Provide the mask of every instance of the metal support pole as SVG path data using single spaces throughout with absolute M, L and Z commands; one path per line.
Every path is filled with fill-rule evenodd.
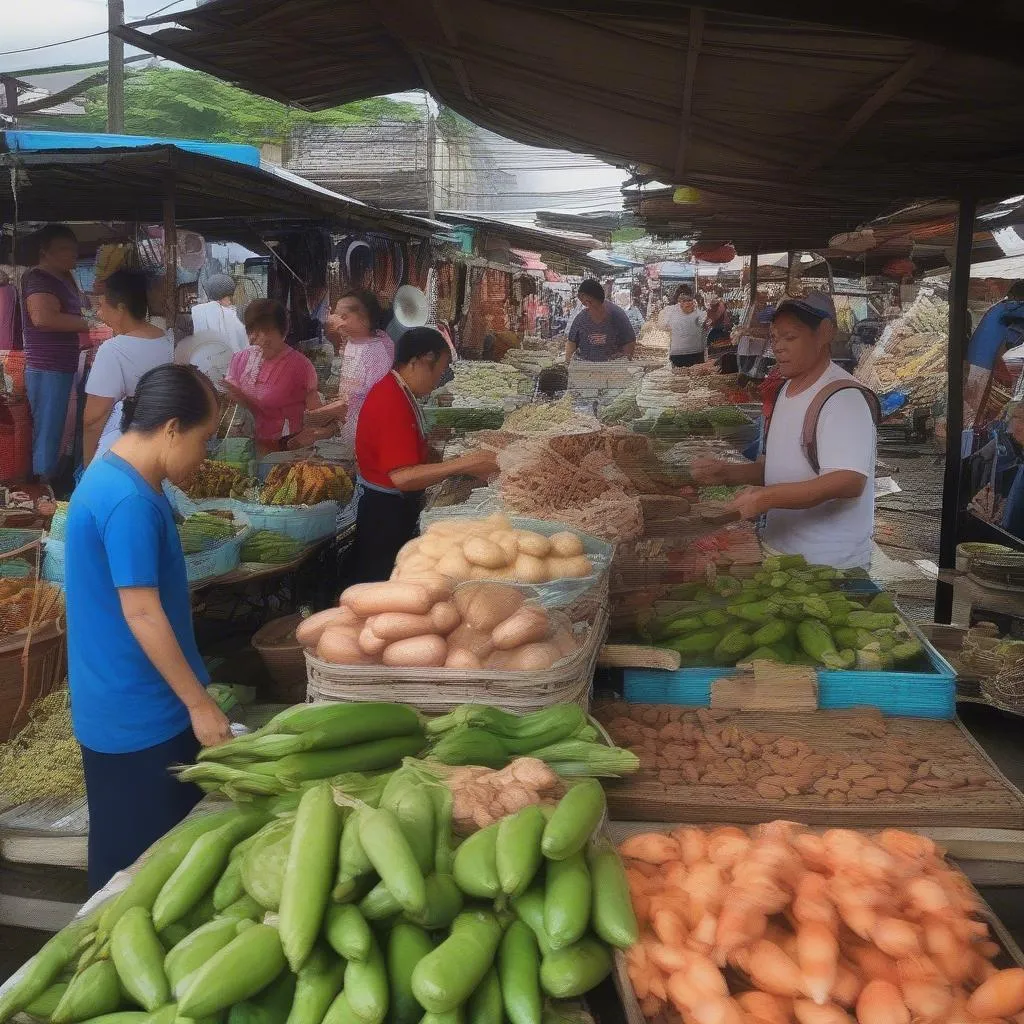
M 960 199 L 956 223 L 954 260 L 952 265 L 949 295 L 949 338 L 947 364 L 946 455 L 942 499 L 939 561 L 940 581 L 937 585 L 935 607 L 935 622 L 950 623 L 952 616 L 953 592 L 951 583 L 941 581 L 941 570 L 955 570 L 956 550 L 960 529 L 960 488 L 962 464 L 963 403 L 964 362 L 969 339 L 968 298 L 974 224 L 977 202 L 973 195 L 962 195 Z
M 175 180 L 173 176 L 167 179 L 163 204 L 164 260 L 165 288 L 165 314 L 168 331 L 173 329 L 177 311 L 177 280 L 178 246 L 176 225 Z
M 758 252 L 756 248 L 751 251 L 749 267 L 749 283 L 750 303 L 752 307 L 756 302 L 758 282 Z
M 436 210 L 435 190 L 436 128 L 435 120 L 428 107 L 426 133 L 426 187 L 427 213 L 428 217 L 434 217 Z
M 115 34 L 117 29 L 122 26 L 124 19 L 124 0 L 107 0 L 108 12 L 108 66 L 107 89 L 107 133 L 120 134 L 124 132 L 124 44 L 122 39 Z

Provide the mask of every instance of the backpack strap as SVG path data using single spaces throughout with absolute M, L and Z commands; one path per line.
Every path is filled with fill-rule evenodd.
M 805 414 L 802 430 L 801 442 L 802 448 L 815 474 L 820 473 L 817 450 L 817 428 L 822 409 L 828 400 L 836 394 L 846 390 L 858 390 L 863 394 L 870 410 L 876 429 L 881 419 L 881 407 L 877 394 L 865 385 L 853 380 L 837 380 L 829 383 L 819 390 L 810 403 Z

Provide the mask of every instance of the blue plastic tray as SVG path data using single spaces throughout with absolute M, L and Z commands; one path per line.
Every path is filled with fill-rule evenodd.
M 911 625 L 911 629 L 921 640 L 932 671 L 850 671 L 818 669 L 819 707 L 823 709 L 841 709 L 871 705 L 887 715 L 936 719 L 954 719 L 956 712 L 956 672 L 923 635 Z M 649 670 L 625 670 L 624 699 L 637 703 L 664 703 L 694 706 L 709 706 L 712 681 L 736 673 L 736 669 L 695 667 L 671 671 Z

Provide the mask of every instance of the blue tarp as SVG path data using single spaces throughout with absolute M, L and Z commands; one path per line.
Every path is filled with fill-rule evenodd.
M 173 146 L 184 151 L 198 153 L 252 167 L 260 167 L 260 154 L 256 147 L 242 144 L 218 143 L 143 136 L 90 133 L 75 133 L 15 130 L 1 133 L 8 150 L 26 152 L 49 152 L 73 150 L 84 151 L 103 149 L 139 148 L 153 146 Z

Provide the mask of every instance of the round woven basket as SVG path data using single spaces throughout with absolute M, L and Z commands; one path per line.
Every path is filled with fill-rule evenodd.
M 268 696 L 279 702 L 292 704 L 303 702 L 306 697 L 307 682 L 306 663 L 302 647 L 295 638 L 295 630 L 302 617 L 298 614 L 292 614 L 269 621 L 255 633 L 251 642 L 263 661 L 272 682 Z

